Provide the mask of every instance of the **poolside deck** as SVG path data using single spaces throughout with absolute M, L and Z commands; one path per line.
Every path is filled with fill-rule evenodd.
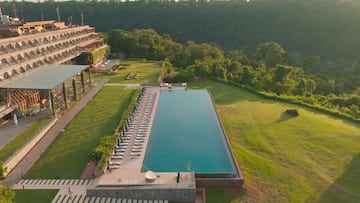
M 162 173 L 156 173 L 157 177 L 155 181 L 151 182 L 147 182 L 145 179 L 145 172 L 142 172 L 143 166 L 143 162 L 149 138 L 151 132 L 151 128 L 156 110 L 160 92 L 160 88 L 156 87 L 148 87 L 145 91 L 140 103 L 137 109 L 129 123 L 127 130 L 122 137 L 121 142 L 122 144 L 114 151 L 118 151 L 114 155 L 112 160 L 109 162 L 110 166 L 108 172 L 96 179 L 95 183 L 96 187 L 133 186 L 153 186 L 160 187 L 165 186 L 168 188 L 195 188 L 195 181 L 194 174 L 190 172 L 188 173 L 181 173 L 180 176 L 179 182 L 177 182 L 177 173 L 172 172 Z M 149 169 L 144 167 L 145 171 Z

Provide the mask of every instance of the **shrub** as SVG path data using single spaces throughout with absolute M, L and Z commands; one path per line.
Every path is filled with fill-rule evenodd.
M 298 116 L 299 114 L 297 109 L 288 109 L 284 112 L 286 113 L 293 116 Z

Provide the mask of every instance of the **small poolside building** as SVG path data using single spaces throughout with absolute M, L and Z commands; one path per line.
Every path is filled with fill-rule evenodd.
M 47 109 L 50 114 L 54 115 L 59 111 L 66 108 L 69 102 L 77 99 L 88 87 L 87 83 L 91 82 L 90 74 L 85 74 L 85 71 L 89 69 L 89 66 L 85 65 L 48 65 L 32 70 L 6 81 L 0 82 L 0 94 L 4 101 L 0 106 L 3 113 L 0 112 L 1 118 L 4 118 L 16 109 L 23 114 L 35 114 L 40 111 Z

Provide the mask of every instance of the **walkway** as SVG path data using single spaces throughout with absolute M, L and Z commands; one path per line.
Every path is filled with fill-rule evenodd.
M 74 106 L 64 115 L 60 118 L 58 122 L 50 129 L 45 137 L 41 140 L 39 142 L 24 158 L 12 171 L 6 178 L 3 183 L 8 186 L 12 186 L 13 185 L 20 180 L 23 176 L 32 166 L 41 155 L 49 146 L 53 142 L 57 136 L 66 126 L 80 111 L 93 97 L 97 94 L 107 81 L 109 79 L 103 79 L 100 83 L 89 92 Z
M 142 164 L 151 130 L 151 128 L 155 113 L 158 99 L 160 93 L 158 88 L 146 88 L 134 114 L 127 125 L 127 131 L 125 131 L 121 137 L 121 143 L 118 143 L 111 160 L 109 163 L 111 172 L 104 175 L 99 178 L 98 185 L 108 185 L 106 184 L 116 185 L 133 184 L 145 181 L 144 174 L 139 175 L 141 172 Z
M 100 197 L 92 197 L 86 196 L 86 189 L 93 186 L 94 181 L 89 179 L 23 179 L 13 186 L 13 189 L 22 190 L 32 190 L 53 189 L 57 189 L 59 190 L 55 197 L 53 198 L 52 203 L 105 203 L 158 203 L 168 203 L 168 200 L 147 200 L 125 199 L 118 198 Z

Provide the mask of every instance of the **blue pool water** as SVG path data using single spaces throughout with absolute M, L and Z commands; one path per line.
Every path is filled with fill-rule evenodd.
M 156 172 L 171 172 L 194 171 L 198 174 L 235 174 L 235 168 L 227 147 L 224 135 L 220 125 L 213 105 L 210 96 L 206 90 L 190 90 L 188 91 L 161 91 L 153 124 L 150 137 L 143 164 L 143 170 L 149 169 Z

